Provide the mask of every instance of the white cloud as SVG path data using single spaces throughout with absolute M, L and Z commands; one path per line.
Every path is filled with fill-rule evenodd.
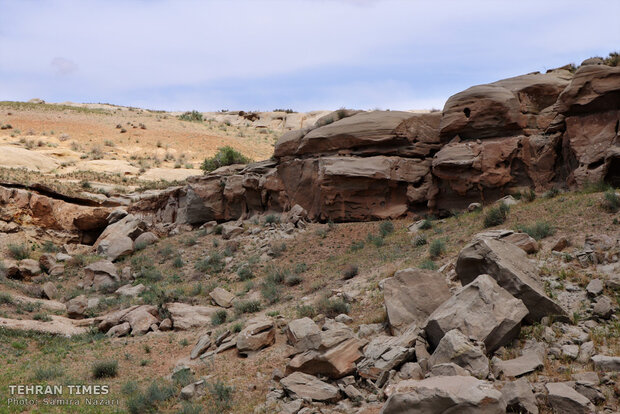
M 33 89 L 46 99 L 93 101 L 103 100 L 125 103 L 188 98 L 187 105 L 214 105 L 214 97 L 238 106 L 253 105 L 262 97 L 266 105 L 280 97 L 267 90 L 281 77 L 295 84 L 296 102 L 368 101 L 376 98 L 376 106 L 394 107 L 396 103 L 436 101 L 436 97 L 453 93 L 473 82 L 484 82 L 580 60 L 595 54 L 605 54 L 620 45 L 620 34 L 615 21 L 620 13 L 620 2 L 590 1 L 587 8 L 577 1 L 535 1 L 501 2 L 486 0 L 452 1 L 362 0 L 242 0 L 237 1 L 145 0 L 107 1 L 52 0 L 21 2 L 0 2 L 0 49 L 7 58 L 0 59 L 0 99 L 22 99 L 26 90 L 31 97 Z M 307 73 L 332 71 L 341 80 L 342 98 L 335 99 L 330 89 L 303 79 Z M 443 77 L 424 76 L 424 81 L 433 91 L 420 90 L 416 85 L 423 72 L 441 73 Z M 400 88 L 369 91 L 373 86 L 397 82 Z M 50 61 L 57 74 L 72 74 L 49 82 Z M 250 84 L 263 85 L 253 96 L 243 94 Z M 277 87 L 278 93 L 287 94 L 283 87 Z M 416 96 L 402 96 L 410 91 Z

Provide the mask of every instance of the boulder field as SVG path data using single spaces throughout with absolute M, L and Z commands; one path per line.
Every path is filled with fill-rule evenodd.
M 606 181 L 616 185 L 620 182 L 620 147 L 618 143 L 618 126 L 620 122 L 620 67 L 584 64 L 575 73 L 562 69 L 524 75 L 470 88 L 449 98 L 442 112 L 419 113 L 392 111 L 355 111 L 342 109 L 319 118 L 313 126 L 287 132 L 277 142 L 272 159 L 257 163 L 224 167 L 203 176 L 190 178 L 186 185 L 143 197 L 130 207 L 130 212 L 153 222 L 198 225 L 212 220 L 223 221 L 246 218 L 255 213 L 287 211 L 297 205 L 313 220 L 351 221 L 393 218 L 419 212 L 446 213 L 454 209 L 464 209 L 471 203 L 490 203 L 513 191 L 525 188 L 543 191 L 556 187 L 579 187 L 589 182 Z

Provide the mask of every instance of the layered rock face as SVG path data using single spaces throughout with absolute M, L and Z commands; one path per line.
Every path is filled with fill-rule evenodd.
M 420 113 L 393 111 L 363 111 L 340 110 L 321 117 L 312 127 L 286 132 L 276 145 L 272 160 L 245 166 L 224 167 L 205 176 L 190 179 L 188 185 L 144 198 L 130 208 L 133 213 L 151 218 L 155 222 L 197 225 L 212 220 L 223 221 L 249 217 L 255 213 L 286 211 L 296 205 L 305 210 L 311 220 L 350 221 L 395 218 L 411 212 L 430 211 L 438 213 L 464 208 L 471 202 L 490 203 L 515 189 L 526 187 L 541 191 L 557 186 L 579 186 L 589 182 L 604 180 L 620 185 L 620 147 L 618 143 L 618 125 L 620 121 L 620 68 L 601 65 L 584 65 L 574 73 L 562 69 L 530 74 L 472 87 L 451 97 L 442 112 Z

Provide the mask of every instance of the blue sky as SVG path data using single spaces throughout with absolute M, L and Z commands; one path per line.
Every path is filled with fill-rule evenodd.
M 346 107 L 364 109 L 419 109 L 442 108 L 447 97 L 472 85 L 556 67 L 620 49 L 620 1 L 531 1 L 297 0 L 222 0 L 218 1 L 152 0 L 0 0 L 0 100 L 26 100 L 36 97 L 52 102 L 103 102 L 167 110 L 269 110 L 286 107 L 302 111 Z

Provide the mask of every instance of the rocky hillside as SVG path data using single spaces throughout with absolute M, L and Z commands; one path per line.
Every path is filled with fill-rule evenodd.
M 521 76 L 470 88 L 451 97 L 442 112 L 421 114 L 393 111 L 366 112 L 341 110 L 322 117 L 313 126 L 285 133 L 276 144 L 273 158 L 262 163 L 222 168 L 206 176 L 189 179 L 188 185 L 165 192 L 131 207 L 134 212 L 148 216 L 155 222 L 197 225 L 212 220 L 224 221 L 250 217 L 254 213 L 286 211 L 298 204 L 314 220 L 348 221 L 392 218 L 428 212 L 443 216 L 477 202 L 485 204 L 522 189 L 544 191 L 553 188 L 574 189 L 589 183 L 603 181 L 618 185 L 620 162 L 618 147 L 618 124 L 620 120 L 620 67 L 591 64 L 582 66 L 574 73 L 561 69 Z
M 9 384 L 93 384 L 110 386 L 109 406 L 90 406 L 81 396 L 79 412 L 258 413 L 566 413 L 617 412 L 620 408 L 617 374 L 620 369 L 620 224 L 618 125 L 620 117 L 620 70 L 595 60 L 573 72 L 561 69 L 475 86 L 450 98 L 441 113 L 336 110 L 281 135 L 271 159 L 247 165 L 228 165 L 173 187 L 94 197 L 64 192 L 29 174 L 0 186 L 0 328 L 0 395 L 9 395 Z M 45 407 L 13 405 L 7 411 L 66 412 L 67 406 Z

